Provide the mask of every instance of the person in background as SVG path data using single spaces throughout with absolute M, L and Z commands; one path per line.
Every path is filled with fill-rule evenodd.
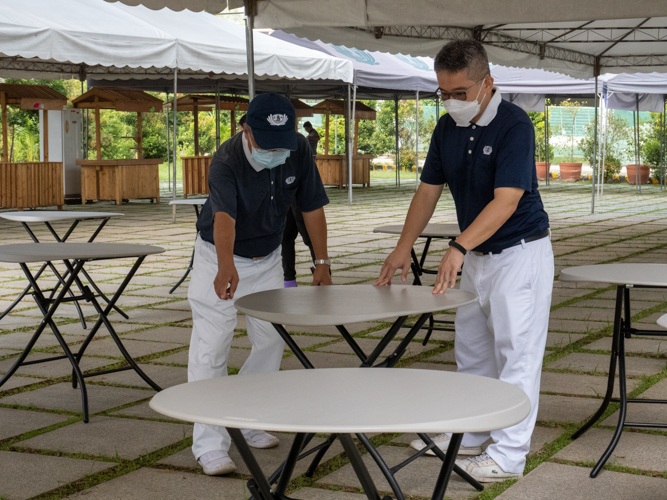
M 241 132 L 235 135 L 221 145 L 214 156 L 209 169 L 209 183 L 210 195 L 202 209 L 197 225 L 199 232 L 195 245 L 195 258 L 188 296 L 193 318 L 193 328 L 189 351 L 188 382 L 226 376 L 228 356 L 237 322 L 235 300 L 251 293 L 283 287 L 280 246 L 286 217 L 295 199 L 303 211 L 304 222 L 310 233 L 316 259 L 312 285 L 331 285 L 327 247 L 327 225 L 323 207 L 328 200 L 306 139 L 295 131 L 295 110 L 290 102 L 277 94 L 267 93 L 255 97 L 250 103 Z M 285 343 L 270 323 L 246 316 L 248 338 L 253 348 L 238 374 L 278 372 Z M 236 468 L 228 454 L 231 440 L 224 427 L 198 424 L 194 426 L 192 451 L 206 475 L 220 475 L 233 472 Z M 279 445 L 278 438 L 263 431 L 242 429 L 243 434 L 250 447 L 269 448 Z
M 485 49 L 479 41 L 461 40 L 446 44 L 435 58 L 434 66 L 439 86 L 437 91 L 448 113 L 440 119 L 434 131 L 418 189 L 411 203 L 397 248 L 386 258 L 376 285 L 389 284 L 396 270 L 402 269 L 401 279 L 405 280 L 411 264 L 411 249 L 433 214 L 446 182 L 449 186 L 455 205 L 461 235 L 450 245 L 440 263 L 433 293 L 442 293 L 455 285 L 458 271 L 462 269 L 460 289 L 472 292 L 479 298 L 474 302 L 457 309 L 455 322 L 455 356 L 459 372 L 498 379 L 520 387 L 531 400 L 531 412 L 523 422 L 505 429 L 464 435 L 458 454 L 471 456 L 456 463 L 479 482 L 497 482 L 522 477 L 538 410 L 541 370 L 547 335 L 554 276 L 554 257 L 550 240 L 549 220 L 538 191 L 534 152 L 534 130 L 531 120 L 521 108 L 502 99 L 493 82 Z M 448 448 L 451 436 L 442 434 L 432 439 L 442 451 Z M 420 438 L 409 444 L 418 451 L 426 445 Z M 481 447 L 490 437 L 492 442 L 484 451 Z
M 311 123 L 308 121 L 304 123 L 303 127 L 307 134 L 307 139 L 312 151 L 313 156 L 317 155 L 317 145 L 320 139 L 320 137 L 316 130 L 313 128 Z

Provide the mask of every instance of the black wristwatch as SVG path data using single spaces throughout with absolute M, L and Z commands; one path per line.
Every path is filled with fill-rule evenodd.
M 454 240 L 453 240 L 449 242 L 449 246 L 452 247 L 456 248 L 459 251 L 465 256 L 467 254 L 467 250 L 461 245 Z

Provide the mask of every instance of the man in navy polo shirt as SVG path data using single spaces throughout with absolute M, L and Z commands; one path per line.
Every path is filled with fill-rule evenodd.
M 547 333 L 554 273 L 554 260 L 550 241 L 549 222 L 538 191 L 534 159 L 534 129 L 527 114 L 515 105 L 501 99 L 500 92 L 494 89 L 486 52 L 478 41 L 449 42 L 437 55 L 434 65 L 439 85 L 438 91 L 448 113 L 440 119 L 433 134 L 418 190 L 413 198 L 399 242 L 384 264 L 376 284 L 389 284 L 397 269 L 402 269 L 401 278 L 405 281 L 410 265 L 410 250 L 430 219 L 446 182 L 454 199 L 461 235 L 451 244 L 441 261 L 433 293 L 444 293 L 448 287 L 454 287 L 458 271 L 463 267 L 460 288 L 475 293 L 479 300 L 456 311 L 455 355 L 459 372 L 491 377 L 515 384 L 527 393 L 531 402 L 531 413 L 521 424 L 491 433 L 465 433 L 459 454 L 472 456 L 456 463 L 480 482 L 494 482 L 522 476 L 538 409 L 540 376 Z M 432 438 L 441 449 L 447 449 L 451 437 L 444 434 Z M 422 440 L 415 440 L 410 445 L 419 450 L 425 446 Z M 492 442 L 483 453 L 482 446 L 490 437 Z
M 209 177 L 210 195 L 203 208 L 197 224 L 199 235 L 196 241 L 194 267 L 188 293 L 193 317 L 193 329 L 189 352 L 188 381 L 227 376 L 227 362 L 237 318 L 234 301 L 247 294 L 284 287 L 280 248 L 287 212 L 294 201 L 301 207 L 316 258 L 312 285 L 331 285 L 327 252 L 327 226 L 323 208 L 328 200 L 306 138 L 295 132 L 295 110 L 288 100 L 276 94 L 269 93 L 257 96 L 250 103 L 242 131 L 221 145 L 211 162 Z M 248 338 L 253 345 L 250 354 L 239 373 L 277 372 L 280 367 L 284 346 L 283 341 L 271 324 L 246 316 Z M 207 475 L 220 475 L 232 472 L 236 469 L 228 455 L 231 439 L 223 427 L 195 424 L 193 436 L 193 453 Z M 278 445 L 278 439 L 264 431 L 242 430 L 249 445 L 258 448 L 270 448 Z

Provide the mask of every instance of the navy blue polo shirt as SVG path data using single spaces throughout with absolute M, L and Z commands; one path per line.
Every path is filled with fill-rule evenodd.
M 209 169 L 209 197 L 202 209 L 197 225 L 201 238 L 213 244 L 213 220 L 216 213 L 223 212 L 235 220 L 236 235 L 233 254 L 246 258 L 263 257 L 276 250 L 281 243 L 287 212 L 294 200 L 304 213 L 324 207 L 329 201 L 324 188 L 308 142 L 301 134 L 297 134 L 298 144 L 297 150 L 292 152 L 284 164 L 272 169 L 263 169 L 258 172 L 249 164 L 243 149 L 242 132 L 222 143 L 214 156 Z
M 497 232 L 474 250 L 484 252 L 497 252 L 529 237 L 539 235 L 549 228 L 549 221 L 539 194 L 534 157 L 534 128 L 528 115 L 516 105 L 502 100 L 498 107 L 496 116 L 485 126 L 472 124 L 467 127 L 458 127 L 453 119 L 447 114 L 440 119 L 432 136 L 430 147 L 421 177 L 421 181 L 434 185 L 448 184 L 454 200 L 460 229 L 464 231 L 494 198 L 494 189 L 507 187 L 520 188 L 524 191 L 516 210 Z

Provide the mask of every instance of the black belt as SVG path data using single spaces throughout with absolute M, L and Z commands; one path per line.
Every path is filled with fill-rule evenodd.
M 477 256 L 483 256 L 493 254 L 500 254 L 503 250 L 517 246 L 523 243 L 528 243 L 542 239 L 550 235 L 550 230 L 548 229 L 538 235 L 526 238 L 498 251 L 482 252 L 474 251 L 473 253 Z

